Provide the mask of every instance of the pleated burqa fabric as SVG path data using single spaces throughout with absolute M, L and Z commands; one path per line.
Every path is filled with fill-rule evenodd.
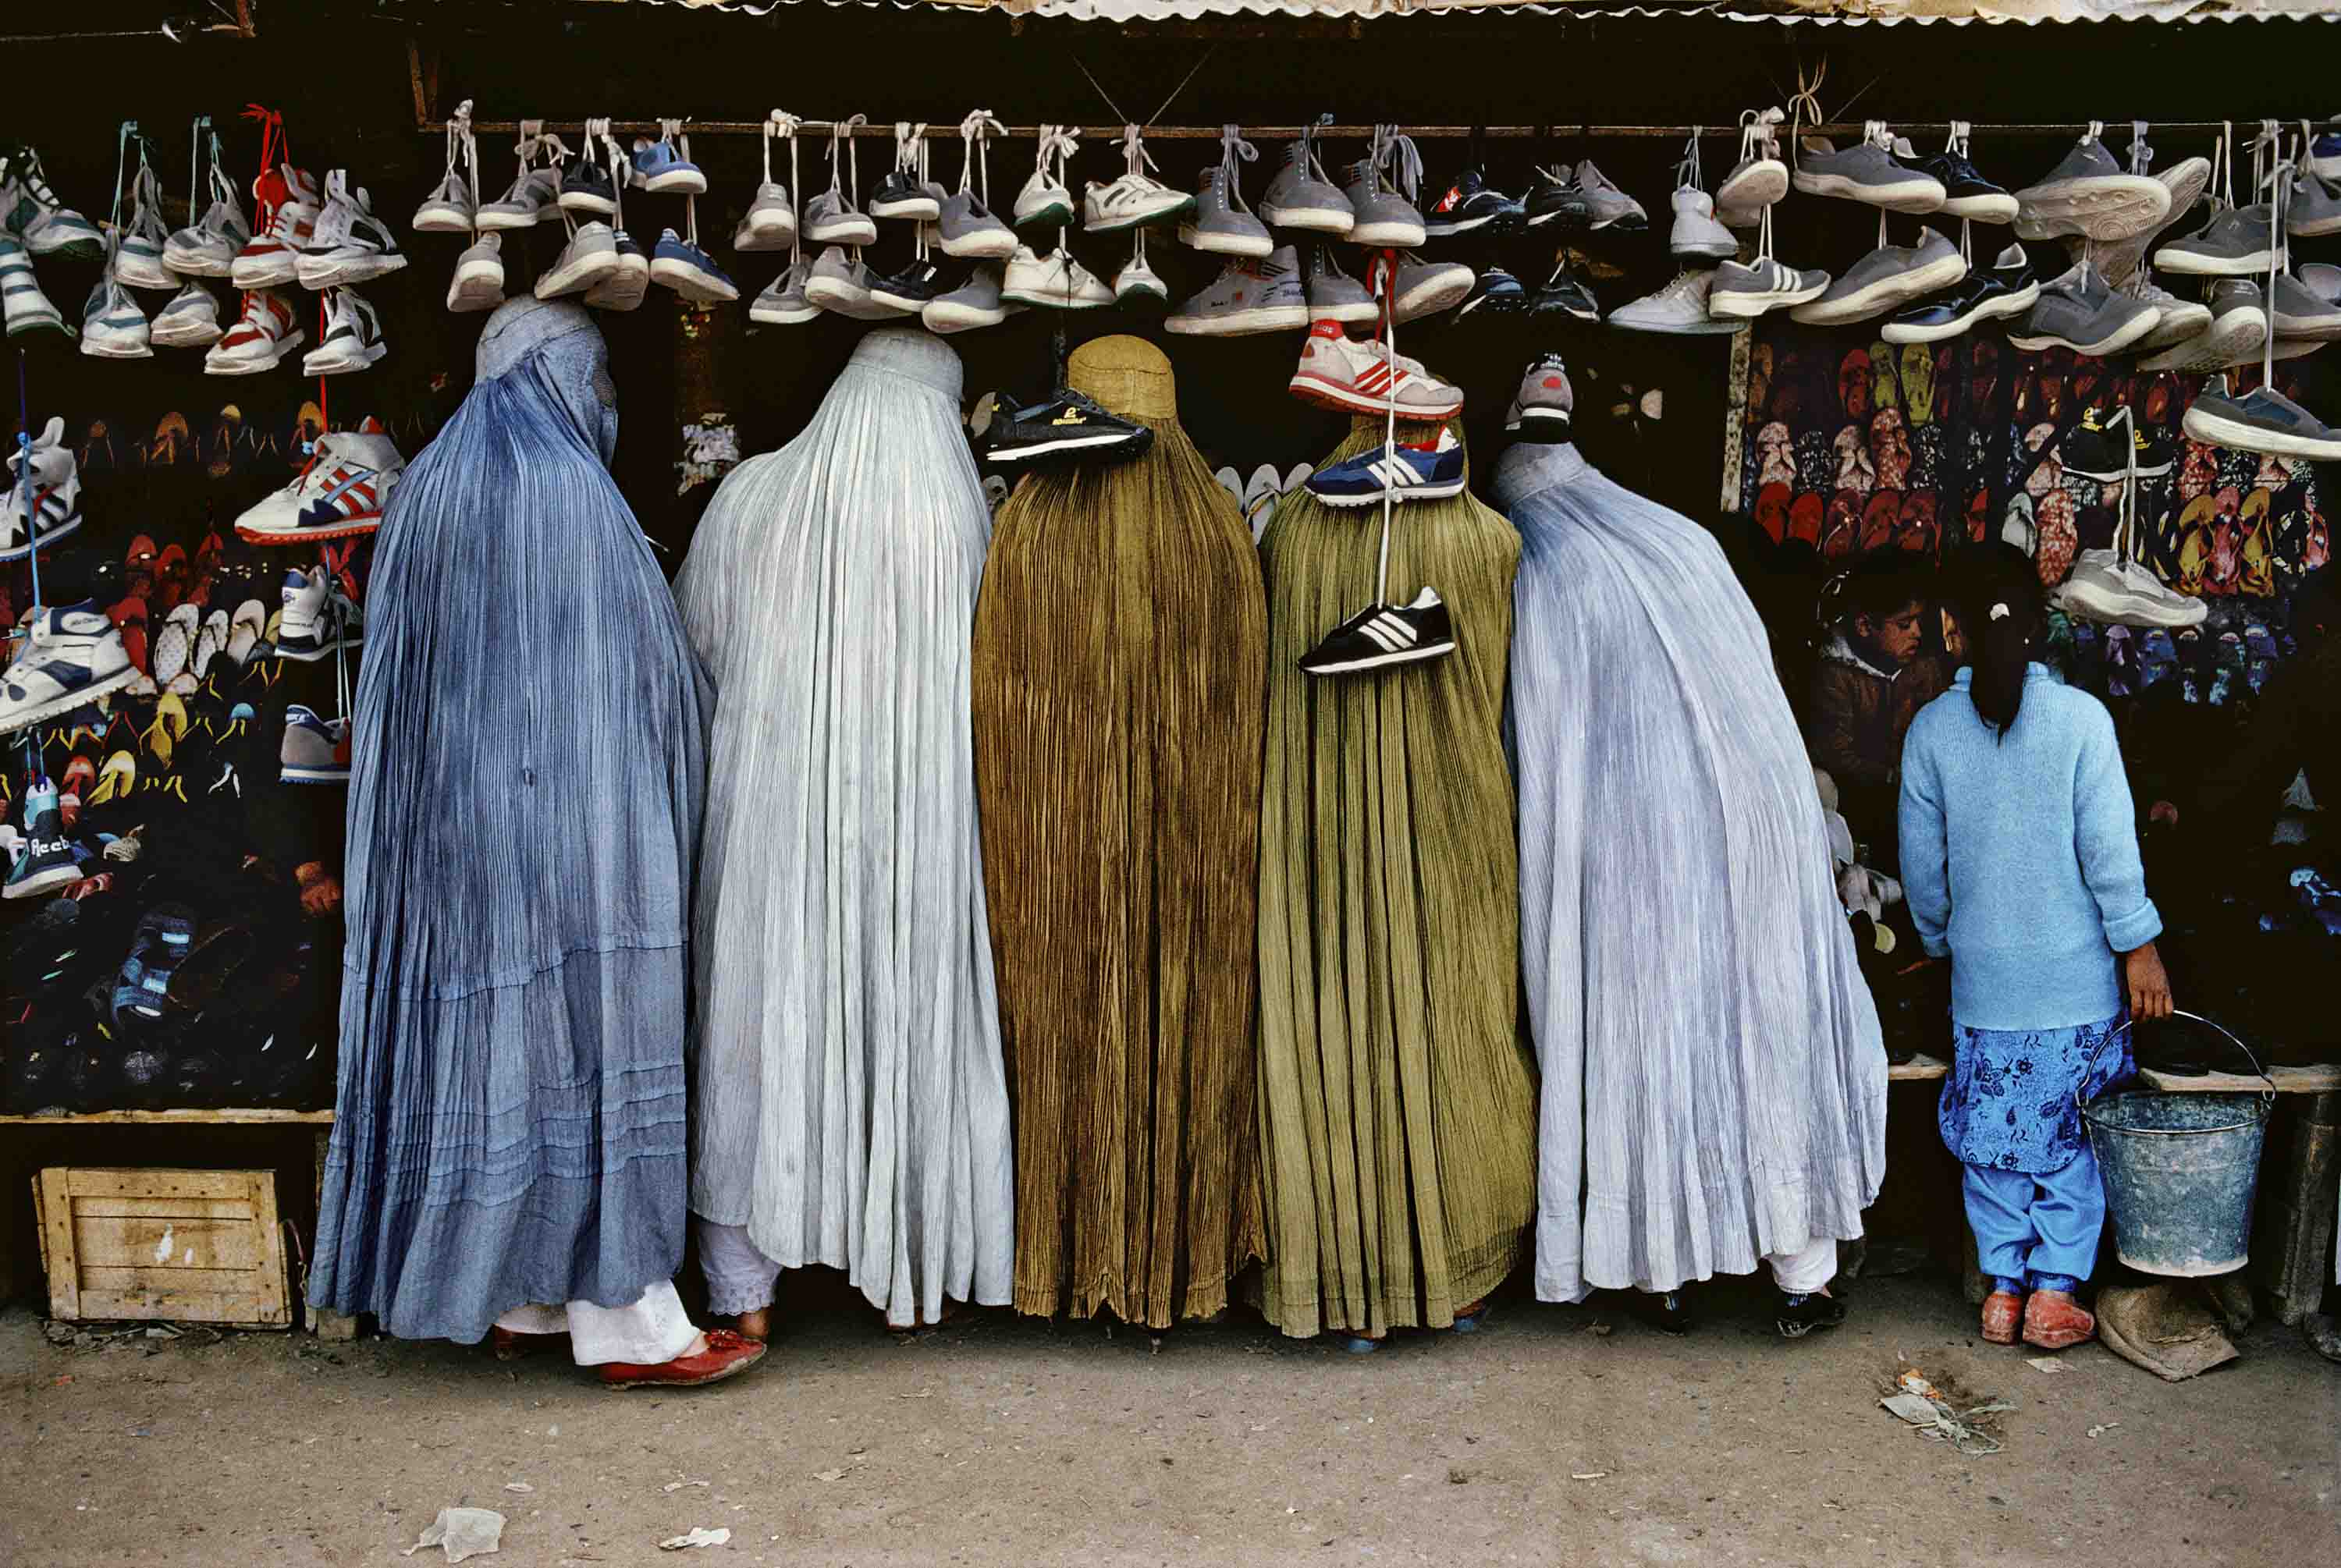
M 969 637 L 991 522 L 958 414 L 962 369 L 951 348 L 919 332 L 890 328 L 864 337 L 806 429 L 783 449 L 749 460 L 726 477 L 702 521 L 675 586 L 689 635 L 716 689 L 710 791 L 694 930 L 693 1213 L 745 1228 L 758 1251 L 782 1266 L 837 1266 L 896 1325 L 938 1321 L 945 1297 L 993 1305 L 1007 1301 L 1013 1245 L 1009 1115 L 985 908 L 971 739 Z
M 1830 855 L 1804 744 L 1773 667 L 1764 628 L 1717 543 L 1692 521 L 1623 489 L 1589 466 L 1572 445 L 1517 445 L 1503 455 L 1495 489 L 1521 538 L 1510 721 L 1519 772 L 1524 988 L 1543 1077 L 1536 1288 L 1544 1299 L 1579 1301 L 1594 1287 L 1668 1290 L 1831 1237 L 1854 1238 L 1883 1175 L 1886 1066 L 1878 1023 L 1832 882 Z
M 1428 584 L 1450 604 L 1459 646 L 1444 658 L 1374 673 L 1310 678 L 1296 663 L 1330 629 L 1373 598 L 1380 537 L 1380 508 L 1332 509 L 1300 491 L 1279 503 L 1261 541 L 1270 597 L 1269 739 L 1263 799 L 1260 922 L 1261 1119 L 1270 1245 L 1261 1301 L 1268 1318 L 1296 1337 L 1330 1330 L 1377 1338 L 1392 1327 L 1443 1327 L 1499 1284 L 1524 1255 L 1534 1208 L 1535 1076 L 1519 1027 L 1514 799 L 1500 732 L 1519 540 L 1504 519 L 1469 495 L 1400 506 L 1391 529 L 1389 601 L 1404 603 Z M 1362 418 L 1328 463 L 1383 444 L 1384 422 Z M 1435 438 L 1439 426 L 1400 426 L 1402 442 Z
M 502 306 L 483 331 L 476 383 L 451 422 L 405 471 L 379 530 L 355 705 L 344 881 L 346 925 L 338 1093 L 309 1295 L 322 1307 L 374 1314 L 393 1335 L 477 1341 L 503 1311 L 528 1302 L 629 1306 L 679 1266 L 685 1226 L 685 937 L 705 766 L 702 690 L 662 571 L 606 467 L 617 425 L 603 342 L 582 308 L 523 300 Z
M 1016 1308 L 1030 1314 L 1112 1315 L 1157 1327 L 1216 1313 L 1261 1243 L 1250 1026 L 1265 620 L 1258 563 L 1246 526 L 1180 425 L 1169 361 L 1139 339 L 1109 336 L 1071 355 L 1069 383 L 1155 432 L 1151 450 L 1133 461 L 1026 477 L 1001 511 L 976 618 L 975 712 L 987 883 L 1017 1121 Z

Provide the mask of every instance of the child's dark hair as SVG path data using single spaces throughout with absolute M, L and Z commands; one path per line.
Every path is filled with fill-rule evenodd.
M 1976 562 L 1967 577 L 1963 606 L 1963 631 L 1972 671 L 1969 696 L 1978 715 L 2003 739 L 2019 716 L 2027 667 L 2036 656 L 2047 623 L 2038 579 L 2030 561 L 2011 551 L 2006 557 L 1995 551 Z
M 1924 604 L 1931 596 L 1933 576 L 1926 562 L 1901 550 L 1889 548 L 1873 551 L 1854 561 L 1829 583 L 1823 596 L 1820 618 L 1825 624 L 1862 615 L 1876 626 L 1914 602 Z

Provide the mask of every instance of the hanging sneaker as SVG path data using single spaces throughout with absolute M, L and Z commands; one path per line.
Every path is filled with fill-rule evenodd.
M 1531 362 L 1524 372 L 1519 387 L 1507 412 L 1504 429 L 1519 440 L 1540 443 L 1556 443 L 1572 441 L 1573 395 L 1563 356 L 1556 352 L 1545 352 Z
M 2149 569 L 2110 550 L 2081 551 L 2065 581 L 2050 596 L 2052 604 L 2069 615 L 2095 622 L 2149 629 L 2179 630 L 2202 624 L 2207 617 L 2207 607 L 2201 599 L 2180 594 L 2159 581 Z
M 2168 443 L 2152 439 L 2132 420 L 2109 421 L 2097 405 L 2084 409 L 2079 424 L 2061 441 L 2057 450 L 2064 472 L 2106 482 L 2120 481 L 2134 472 L 2138 478 L 2158 478 L 2170 472 L 2176 462 Z
M 1708 302 L 1715 274 L 1712 269 L 1685 269 L 1662 288 L 1610 312 L 1607 319 L 1609 325 L 1627 330 L 1680 335 L 1723 334 L 1747 329 L 1746 321 L 1713 316 Z M 1798 310 L 1811 309 L 1810 303 Z
M 345 171 L 336 170 L 328 174 L 326 208 L 296 263 L 296 274 L 304 287 L 318 290 L 368 282 L 403 268 L 407 263 L 387 224 L 372 213 L 369 193 L 363 188 L 348 189 Z
M 672 228 L 664 230 L 652 253 L 650 268 L 651 282 L 672 289 L 685 299 L 702 305 L 737 301 L 739 289 L 698 245 L 682 238 Z
M 2197 396 L 2184 416 L 2183 430 L 2191 440 L 2243 452 L 2324 461 L 2341 461 L 2341 434 L 2286 396 L 2263 383 L 2239 397 L 2227 394 L 2224 383 Z
M 2062 240 L 2071 262 L 2089 259 L 2112 287 L 2127 290 L 2142 271 L 2141 263 L 2159 235 L 2191 213 L 2207 191 L 2212 171 L 2209 158 L 2196 156 L 2184 159 L 2166 172 L 2150 174 L 2171 194 L 2164 222 L 2122 240 L 2100 243 L 2077 233 Z M 2130 173 L 2149 175 L 2155 154 L 2146 139 L 2145 123 L 2136 122 L 2130 151 Z
M 1648 214 L 1640 203 L 1619 188 L 1589 159 L 1580 160 L 1573 172 L 1572 187 L 1587 206 L 1589 229 L 1596 231 L 1615 227 L 1622 232 L 1640 232 L 1648 228 Z
M 445 169 L 442 180 L 417 207 L 410 226 L 416 233 L 472 233 L 474 227 L 477 195 L 459 164 L 467 144 L 467 133 L 461 133 L 453 121 L 447 127 Z
M 1455 641 L 1449 611 L 1434 590 L 1425 587 L 1413 601 L 1404 606 L 1370 605 L 1340 624 L 1297 663 L 1305 673 L 1315 676 L 1359 673 L 1439 658 L 1454 650 Z
M 1264 259 L 1230 258 L 1214 283 L 1188 300 L 1163 323 L 1167 331 L 1186 335 L 1234 336 L 1298 329 L 1310 325 L 1308 297 L 1300 276 L 1297 248 L 1286 244 Z
M 119 281 L 115 268 L 111 264 L 100 277 L 87 299 L 80 337 L 80 350 L 85 355 L 113 359 L 147 359 L 153 357 L 148 319 Z
M 2293 238 L 2320 237 L 2341 232 L 2341 183 L 2330 181 L 2306 168 L 2296 170 L 2295 180 L 2286 209 L 2284 223 L 2286 234 Z
M 1558 261 L 1549 279 L 1528 297 L 1527 307 L 1531 315 L 1563 315 L 1590 323 L 1599 323 L 1602 318 L 1597 300 L 1588 285 L 1577 276 L 1565 255 Z
M 2341 336 L 2341 306 L 2315 293 L 2288 270 L 2276 273 L 2268 302 L 2271 330 L 2281 339 L 2330 341 Z
M 2225 278 L 2212 283 L 2207 305 L 2211 320 L 2196 333 L 2138 362 L 2141 372 L 2173 372 L 2184 374 L 2205 374 L 2258 362 L 2270 332 L 2268 315 L 2259 285 L 2241 278 Z
M 1904 306 L 1881 331 L 1883 341 L 1893 344 L 1932 343 L 1962 335 L 1982 321 L 2018 318 L 2028 313 L 2038 298 L 2039 284 L 2021 245 L 2010 243 L 1991 266 L 1973 268 L 1964 279 L 1948 288 Z
M 929 330 L 942 335 L 996 325 L 1005 320 L 1011 311 L 1002 297 L 1003 273 L 999 263 L 977 263 L 968 279 L 957 288 L 929 302 L 921 312 L 921 321 Z
M 732 245 L 735 252 L 759 253 L 788 249 L 797 242 L 798 225 L 787 186 L 778 182 L 767 180 L 760 184 L 756 194 L 735 229 Z
M 587 138 L 587 154 L 566 166 L 555 201 L 560 210 L 573 213 L 582 213 L 590 218 L 613 219 L 617 213 L 615 183 L 610 169 L 592 157 L 592 137 Z M 751 217 L 756 216 L 762 205 L 761 194 L 758 207 L 752 209 Z M 782 199 L 782 211 L 786 211 L 785 194 Z M 792 213 L 789 227 L 793 232 Z
M 1388 495 L 1398 502 L 1449 498 L 1461 492 L 1466 483 L 1465 452 L 1453 432 L 1442 426 L 1436 436 L 1425 442 L 1371 449 L 1315 471 L 1306 481 L 1306 490 L 1330 507 L 1352 508 L 1376 503 Z
M 235 257 L 252 236 L 233 187 L 215 166 L 211 173 L 212 202 L 199 221 L 171 233 L 166 237 L 162 260 L 165 268 L 183 277 L 229 278 Z
M 4 313 L 7 338 L 15 340 L 32 335 L 50 333 L 71 336 L 60 312 L 40 289 L 29 253 L 22 241 L 0 233 L 0 313 Z
M 689 159 L 686 150 L 671 136 L 664 135 L 655 141 L 637 137 L 633 144 L 631 183 L 635 187 L 653 194 L 702 194 L 709 188 L 702 170 Z
M 650 279 L 650 257 L 623 227 L 613 231 L 612 237 L 618 264 L 586 292 L 582 302 L 589 307 L 628 313 L 639 307 L 647 294 Z M 501 293 L 501 268 L 497 291 Z
M 2155 328 L 2133 345 L 2133 351 L 2142 354 L 2157 352 L 2199 336 L 2214 320 L 2212 309 L 2201 301 L 2184 300 L 2151 282 L 2147 273 L 2137 273 L 2122 292 L 2157 309 L 2160 314 Z
M 1937 153 L 1920 155 L 1911 151 L 1908 141 L 1896 140 L 1897 157 L 1938 180 L 1946 190 L 1946 198 L 1938 212 L 1947 216 L 1995 224 L 2007 224 L 2014 223 L 2020 208 L 2016 195 L 1984 176 L 1968 157 L 1966 135 L 1954 134 L 1955 144 Z
M 1774 310 L 1791 308 L 1819 297 L 1828 288 L 1832 279 L 1825 271 L 1795 269 L 1766 256 L 1748 264 L 1725 260 L 1717 269 L 1709 291 L 1709 312 L 1718 318 L 1751 319 Z
M 1867 122 L 1863 140 L 1840 151 L 1827 138 L 1812 134 L 1800 139 L 1791 182 L 1796 190 L 1810 194 L 1838 197 L 1884 208 L 1890 212 L 1924 214 L 1939 209 L 1948 195 L 1943 184 L 1932 175 L 1902 162 L 1893 152 L 1891 133 L 1883 122 Z
M 1390 354 L 1385 344 L 1350 340 L 1338 322 L 1320 321 L 1311 325 L 1289 389 L 1304 401 L 1348 412 L 1383 413 L 1395 402 L 1400 418 L 1426 422 L 1452 418 L 1463 406 L 1462 392 L 1431 375 L 1416 362 Z
M 304 358 L 302 372 L 309 377 L 360 372 L 379 362 L 387 353 L 376 309 L 349 287 L 339 287 L 330 292 L 324 302 L 326 326 L 322 343 Z
M 937 223 L 939 245 L 946 254 L 959 258 L 1004 260 L 1013 255 L 1017 242 L 1013 230 L 991 211 L 971 188 L 950 194 L 942 203 Z
M 1055 167 L 1072 149 L 1072 139 L 1052 124 L 1041 127 L 1034 171 L 1020 192 L 1011 212 L 1016 229 L 1065 227 L 1073 222 L 1077 207 Z
M 1425 243 L 1428 224 L 1413 203 L 1384 183 L 1380 167 L 1371 156 L 1349 167 L 1349 183 L 1343 193 L 1356 218 L 1345 238 L 1352 243 L 1378 248 L 1415 249 Z
M 142 166 L 134 185 L 134 209 L 128 223 L 119 236 L 114 268 L 119 283 L 127 288 L 162 292 L 177 290 L 181 281 L 168 268 L 164 258 L 169 237 L 161 216 L 160 184 L 151 168 Z
M 252 291 L 295 282 L 301 251 L 311 241 L 321 209 L 317 187 L 310 175 L 288 164 L 264 174 L 257 183 L 263 211 L 270 213 L 265 227 L 253 235 L 232 262 L 229 277 L 239 290 Z
M 45 551 L 77 530 L 82 521 L 80 477 L 74 449 L 65 444 L 63 417 L 52 416 L 28 451 L 11 451 L 5 460 L 12 477 L 0 520 L 0 562 L 20 561 L 33 552 L 35 537 Z M 34 537 L 25 532 L 29 511 Z
M 926 305 L 958 286 L 957 277 L 946 277 L 941 268 L 932 262 L 913 257 L 893 274 L 873 273 L 869 283 L 872 303 L 889 307 L 903 314 L 921 315 Z
M 362 612 L 339 589 L 322 564 L 304 571 L 289 571 L 281 591 L 281 604 L 272 656 L 311 663 L 343 648 L 357 648 L 363 641 Z
M 2154 254 L 2154 266 L 2182 275 L 2252 277 L 2285 264 L 2284 248 L 2279 240 L 2272 240 L 2273 204 L 2261 203 L 2216 212 L 2200 231 L 2161 246 Z
M 77 260 L 102 261 L 105 243 L 97 227 L 78 212 L 64 206 L 48 184 L 37 150 L 19 145 L 0 157 L 0 189 L 7 189 L 14 199 L 0 217 L 0 232 L 20 240 L 30 254 L 36 256 L 66 255 Z
M 1260 210 L 1260 216 L 1273 228 L 1301 231 L 1347 238 L 1355 223 L 1355 213 L 1347 197 L 1330 179 L 1317 160 L 1310 137 L 1305 136 L 1286 144 L 1282 166 L 1265 189 Z
M 279 545 L 344 539 L 375 531 L 406 461 L 377 420 L 368 417 L 356 431 L 329 432 L 318 438 L 305 468 L 289 483 L 242 513 L 234 525 L 239 537 L 256 545 Z
M 1479 316 L 1519 315 L 1529 313 L 1532 296 L 1520 280 L 1501 267 L 1490 266 L 1479 270 L 1469 294 L 1458 308 L 1458 320 Z M 1375 306 L 1373 315 L 1360 319 L 1370 322 L 1380 321 L 1379 306 Z
M 548 300 L 587 291 L 616 271 L 620 264 L 615 235 L 609 224 L 598 220 L 590 220 L 578 225 L 569 237 L 554 264 L 538 278 L 533 289 L 536 299 Z
M 92 601 L 71 606 L 40 608 L 30 623 L 30 637 L 0 680 L 0 734 L 13 733 L 48 719 L 62 718 L 111 692 L 121 690 L 138 679 L 115 622 Z
M 1176 229 L 1178 243 L 1208 253 L 1254 258 L 1267 257 L 1277 246 L 1266 224 L 1240 205 L 1241 199 L 1224 165 L 1214 165 L 1201 170 L 1191 215 Z
M 1858 261 L 1816 299 L 1793 309 L 1792 320 L 1812 325 L 1840 325 L 1868 320 L 1931 293 L 1955 285 L 1967 274 L 1967 263 L 1950 241 L 1931 226 L 1924 228 L 1918 246 L 1881 246 Z
M 1425 214 L 1425 235 L 1431 239 L 1451 238 L 1464 233 L 1479 233 L 1499 235 L 1516 231 L 1526 222 L 1525 202 L 1493 188 L 1487 183 L 1483 168 L 1476 165 L 1465 168 Z
M 1590 229 L 1593 213 L 1591 200 L 1576 185 L 1574 167 L 1564 164 L 1557 169 L 1537 168 L 1523 203 L 1522 228 L 1575 233 Z
M 941 203 L 916 172 L 915 162 L 909 165 L 899 164 L 882 178 L 873 193 L 868 210 L 872 218 L 932 223 L 940 219 Z M 897 140 L 908 133 L 907 124 L 897 124 Z M 905 151 L 898 145 L 898 158 Z M 914 149 L 907 154 L 915 160 Z
M 189 282 L 154 317 L 149 337 L 153 346 L 165 348 L 206 348 L 219 340 L 224 331 L 218 320 L 217 299 L 199 283 Z
M 549 220 L 560 211 L 558 202 L 563 176 L 560 168 L 552 164 L 531 166 L 523 163 L 504 194 L 493 201 L 481 203 L 474 214 L 474 228 L 483 233 L 526 229 Z
M 1310 244 L 1306 266 L 1304 290 L 1308 314 L 1302 323 L 1329 320 L 1352 324 L 1371 324 L 1380 320 L 1380 307 L 1362 283 L 1341 268 L 1330 244 L 1319 240 Z
M 877 230 L 873 219 L 849 205 L 841 190 L 833 187 L 817 194 L 806 203 L 800 230 L 805 241 L 818 244 L 862 246 L 876 243 Z
M 1168 303 L 1169 293 L 1167 285 L 1150 265 L 1142 248 L 1136 248 L 1129 261 L 1117 273 L 1112 285 L 1117 303 L 1125 305 Z
M 245 292 L 239 321 L 205 354 L 205 372 L 217 375 L 240 375 L 262 372 L 275 368 L 285 353 L 303 343 L 304 333 L 294 323 L 294 313 L 289 303 L 274 288 Z
M 1115 233 L 1185 217 L 1196 211 L 1197 198 L 1170 187 L 1147 174 L 1131 173 L 1109 183 L 1090 182 L 1086 184 L 1082 203 L 1083 229 L 1090 233 Z
M 24 798 L 25 831 L 20 849 L 12 861 L 1 896 L 10 899 L 40 897 L 82 878 L 80 864 L 63 826 L 63 812 L 57 786 L 45 775 L 30 781 Z
M 821 308 L 808 298 L 804 291 L 812 265 L 799 257 L 786 268 L 751 303 L 750 320 L 767 325 L 792 325 L 809 323 L 821 315 Z
M 1427 262 L 1410 252 L 1400 258 L 1393 304 L 1393 319 L 1400 325 L 1455 307 L 1469 296 L 1476 280 L 1472 269 L 1460 263 Z
M 1712 198 L 1705 192 L 1690 186 L 1677 187 L 1669 200 L 1674 213 L 1669 249 L 1677 257 L 1719 259 L 1736 256 L 1740 244 L 1735 236 L 1715 218 Z
M 822 310 L 856 319 L 882 320 L 896 318 L 900 313 L 874 302 L 870 293 L 871 273 L 858 248 L 852 251 L 833 245 L 825 249 L 810 268 L 805 287 L 806 299 Z
M 2010 345 L 2029 351 L 2061 346 L 2081 354 L 2102 356 L 2121 352 L 2148 333 L 2160 319 L 2157 308 L 2111 290 L 2090 264 L 2086 262 L 2044 285 L 2031 312 L 2007 332 Z
M 1113 292 L 1061 247 L 1043 258 L 1028 247 L 1021 247 L 1004 268 L 1002 298 L 1015 303 L 1060 309 L 1085 310 L 1113 304 Z
M 470 313 L 492 310 L 505 302 L 505 273 L 501 256 L 502 234 L 483 232 L 459 257 L 447 296 L 447 308 L 453 313 Z
M 2093 122 L 2066 157 L 2037 184 L 2017 192 L 2016 233 L 2023 240 L 2042 240 L 2073 233 L 2098 242 L 2121 241 L 2161 226 L 2169 212 L 2173 192 L 2149 175 L 2126 170 L 2100 141 L 2101 123 Z
M 1740 117 L 1742 145 L 1739 160 L 1715 187 L 1714 198 L 1718 217 L 1729 227 L 1752 227 L 1763 210 L 1782 199 L 1790 189 L 1788 167 L 1780 156 L 1777 128 L 1786 116 L 1776 107 L 1762 111 L 1744 110 Z
M 344 784 L 349 781 L 351 759 L 350 720 L 346 718 L 327 720 L 303 704 L 289 705 L 280 750 L 280 781 L 287 783 L 317 784 Z
M 1085 395 L 1067 389 L 1041 402 L 1011 410 L 996 410 L 981 439 L 979 459 L 991 467 L 1019 469 L 1122 461 L 1135 458 L 1150 449 L 1154 436 L 1151 427 L 1115 415 Z

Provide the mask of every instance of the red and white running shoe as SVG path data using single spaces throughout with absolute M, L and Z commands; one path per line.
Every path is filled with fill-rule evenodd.
M 304 333 L 295 325 L 293 306 L 273 288 L 246 292 L 239 323 L 205 353 L 205 372 L 218 376 L 258 373 L 274 368 L 286 353 L 302 343 Z
M 240 515 L 235 525 L 239 536 L 255 544 L 286 544 L 348 537 L 374 531 L 381 521 L 384 510 L 406 462 L 378 421 L 369 417 L 354 431 L 327 432 L 317 440 L 309 463 L 293 481 Z
M 262 222 L 232 263 L 229 276 L 238 289 L 252 290 L 295 282 L 301 253 L 313 240 L 322 202 L 314 179 L 288 164 L 264 172 L 254 184 Z
M 1340 323 L 1326 319 L 1313 323 L 1289 388 L 1304 401 L 1349 412 L 1386 413 L 1394 402 L 1399 419 L 1432 422 L 1450 418 L 1463 408 L 1463 393 L 1429 373 L 1419 362 L 1392 354 L 1379 342 L 1362 342 L 1349 339 Z

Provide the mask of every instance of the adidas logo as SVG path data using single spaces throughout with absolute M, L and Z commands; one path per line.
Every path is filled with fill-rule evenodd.
M 1377 643 L 1387 652 L 1401 652 L 1415 647 L 1420 639 L 1417 630 L 1405 620 L 1386 609 L 1359 627 L 1359 632 Z

